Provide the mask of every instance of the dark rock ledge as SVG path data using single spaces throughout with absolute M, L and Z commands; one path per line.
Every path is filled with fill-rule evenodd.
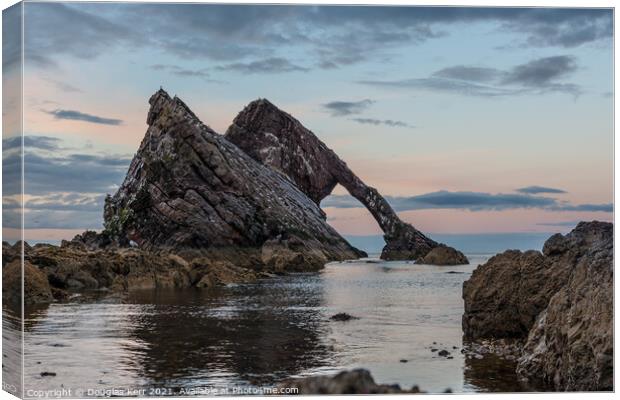
M 475 270 L 471 277 L 463 286 L 464 305 L 463 326 L 465 338 L 471 341 L 482 341 L 486 339 L 511 339 L 511 343 L 520 342 L 523 347 L 518 360 L 517 373 L 523 380 L 552 386 L 556 390 L 581 391 L 604 391 L 613 389 L 613 224 L 595 221 L 579 223 L 568 235 L 555 234 L 546 241 L 542 252 L 510 250 L 495 256 Z
M 250 283 L 269 274 L 240 267 L 229 261 L 222 259 L 215 260 L 208 257 L 198 257 L 188 260 L 172 253 L 162 251 L 154 252 L 131 248 L 122 248 L 99 250 L 89 250 L 77 243 L 66 242 L 62 247 L 40 244 L 32 247 L 25 243 L 24 248 L 24 304 L 44 303 L 67 300 L 71 293 L 96 290 L 117 293 L 138 289 L 171 288 L 207 288 L 234 283 Z M 21 241 L 12 246 L 3 242 L 3 300 L 8 303 L 19 304 L 21 300 Z

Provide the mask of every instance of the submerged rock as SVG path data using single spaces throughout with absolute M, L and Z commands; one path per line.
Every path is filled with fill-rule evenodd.
M 295 270 L 312 270 L 320 268 L 326 262 L 360 257 L 366 254 L 350 246 L 325 220 L 325 213 L 293 183 L 281 174 L 257 162 L 237 147 L 202 123 L 179 98 L 171 98 L 163 89 L 151 96 L 147 121 L 149 128 L 129 168 L 126 178 L 115 195 L 106 198 L 104 218 L 106 229 L 104 233 L 124 247 L 133 241 L 142 249 L 151 250 L 167 249 L 175 252 L 194 251 L 209 255 L 213 259 L 227 259 L 237 265 L 256 269 Z M 86 244 L 93 241 L 83 237 L 80 241 Z
M 553 385 L 556 390 L 611 390 L 613 385 L 613 226 L 610 222 L 580 222 L 568 235 L 554 235 L 544 244 L 543 253 L 533 251 L 523 252 L 511 250 L 498 255 L 476 269 L 469 280 L 464 283 L 463 296 L 465 303 L 463 327 L 466 338 L 479 340 L 483 338 L 512 338 L 525 342 L 516 371 L 522 378 Z
M 382 260 L 415 260 L 426 255 L 439 244 L 426 236 L 409 224 L 403 222 L 377 190 L 368 186 L 352 172 L 347 165 L 312 132 L 303 126 L 300 122 L 265 99 L 259 99 L 247 105 L 243 111 L 239 113 L 224 136 L 255 160 L 289 178 L 311 199 L 318 205 L 325 197 L 329 195 L 337 184 L 341 184 L 354 197 L 368 209 L 384 232 L 386 243 L 381 255 Z M 449 265 L 463 262 L 459 258 L 459 262 L 448 260 Z
M 316 394 L 378 394 L 401 393 L 420 393 L 419 387 L 415 386 L 408 390 L 402 388 L 398 385 L 377 384 L 368 370 L 364 369 L 353 369 L 355 370 L 341 372 L 333 376 L 314 376 L 303 378 L 285 380 L 278 385 L 279 388 L 295 388 L 299 391 L 297 394 L 307 395 Z
M 355 319 L 360 319 L 347 313 L 338 313 L 336 314 L 331 316 L 330 319 L 336 321 L 347 321 Z

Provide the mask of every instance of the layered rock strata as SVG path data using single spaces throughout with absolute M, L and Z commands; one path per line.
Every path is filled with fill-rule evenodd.
M 236 258 L 237 265 L 258 269 L 281 270 L 317 270 L 329 261 L 357 258 L 366 254 L 349 245 L 325 220 L 325 213 L 289 179 L 258 162 L 200 121 L 190 109 L 178 98 L 171 98 L 164 90 L 159 90 L 149 99 L 150 107 L 147 118 L 148 130 L 129 168 L 126 178 L 116 193 L 106 199 L 104 217 L 106 230 L 105 234 L 122 245 L 133 243 L 145 250 L 166 249 L 176 252 L 206 251 L 213 258 Z

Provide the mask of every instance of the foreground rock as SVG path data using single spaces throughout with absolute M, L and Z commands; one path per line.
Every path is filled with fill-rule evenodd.
M 364 369 L 356 369 L 354 370 L 341 372 L 333 376 L 315 376 L 304 378 L 285 380 L 278 385 L 279 388 L 294 388 L 298 389 L 298 394 L 304 395 L 315 394 L 382 394 L 405 393 L 420 393 L 419 387 L 415 386 L 408 390 L 401 389 L 399 385 L 393 385 L 377 384 L 374 380 L 369 371 Z
M 129 168 L 126 178 L 115 195 L 106 199 L 104 218 L 106 229 L 100 240 L 82 236 L 82 241 L 90 248 L 99 241 L 110 240 L 124 246 L 134 243 L 142 249 L 151 250 L 167 249 L 180 254 L 205 253 L 211 259 L 234 261 L 237 266 L 256 269 L 297 270 L 314 270 L 322 268 L 326 262 L 360 257 L 366 254 L 349 245 L 335 230 L 326 223 L 323 211 L 288 179 L 275 171 L 259 163 L 202 123 L 179 98 L 172 98 L 161 89 L 151 97 L 147 121 L 149 128 Z
M 44 303 L 48 303 L 53 301 L 52 291 L 45 273 L 40 270 L 29 262 L 25 262 L 23 268 L 23 273 L 25 277 L 23 284 L 24 304 Z M 2 293 L 3 301 L 6 303 L 20 304 L 22 297 L 22 265 L 20 260 L 15 260 L 3 266 L 2 275 L 3 284 Z
M 228 140 L 236 145 L 257 161 L 288 177 L 309 197 L 317 204 L 332 192 L 336 185 L 340 184 L 369 210 L 384 232 L 386 243 L 380 258 L 387 260 L 415 260 L 426 255 L 439 244 L 421 233 L 412 226 L 403 222 L 376 189 L 369 187 L 350 170 L 347 165 L 312 132 L 303 126 L 300 122 L 265 99 L 260 99 L 249 104 L 235 119 L 225 135 Z M 457 264 L 455 260 L 447 260 L 448 265 Z M 458 263 L 464 263 L 462 256 Z
M 583 252 L 579 258 L 575 254 L 573 271 L 567 283 L 551 298 L 548 306 L 539 316 L 528 336 L 523 355 L 520 359 L 517 371 L 521 376 L 532 380 L 542 377 L 544 381 L 551 383 L 557 388 L 574 391 L 599 390 L 613 390 L 613 230 L 611 224 L 588 225 L 580 225 L 571 234 L 565 237 L 557 235 L 551 238 L 545 246 L 544 252 L 551 257 L 565 255 L 573 249 L 581 248 Z
M 571 269 L 560 263 L 554 263 L 538 251 L 524 251 L 510 250 L 493 257 L 473 271 L 471 278 L 463 283 L 464 313 L 462 323 L 465 336 L 470 339 L 491 338 L 525 338 L 539 313 L 546 308 L 550 299 L 566 282 Z
M 87 250 L 68 245 L 60 247 L 49 245 L 38 245 L 33 247 L 27 246 L 24 256 L 25 260 L 24 280 L 25 292 L 24 302 L 28 304 L 43 303 L 66 299 L 70 293 L 87 290 L 106 290 L 112 292 L 122 292 L 139 289 L 172 288 L 208 288 L 235 283 L 246 283 L 253 282 L 264 274 L 248 269 L 239 267 L 230 262 L 202 257 L 189 260 L 168 252 L 151 252 L 129 248 L 125 249 Z M 19 303 L 21 294 L 21 261 L 17 259 L 3 267 L 3 299 L 8 302 Z M 7 256 L 12 257 L 20 251 L 16 248 L 12 253 L 9 246 Z
M 463 327 L 466 338 L 477 340 L 484 338 L 514 338 L 525 343 L 516 371 L 524 379 L 551 385 L 557 390 L 613 390 L 613 224 L 600 222 L 581 223 L 566 236 L 554 235 L 545 244 L 542 253 L 534 251 L 507 251 L 492 258 L 485 264 L 477 268 L 463 287 L 465 310 L 463 317 Z

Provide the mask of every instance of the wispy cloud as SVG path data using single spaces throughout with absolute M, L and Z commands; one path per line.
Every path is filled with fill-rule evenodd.
M 3 148 L 3 153 L 14 149 L 21 148 L 23 138 L 23 146 L 30 149 L 34 148 L 39 149 L 53 151 L 59 149 L 60 144 L 61 140 L 57 138 L 45 136 L 32 136 L 19 136 L 7 138 L 2 140 Z
M 155 64 L 150 66 L 151 70 L 161 71 L 165 71 L 177 76 L 188 77 L 209 78 L 210 74 L 207 68 L 197 69 L 192 69 L 184 68 L 180 66 L 176 65 L 164 64 Z
M 51 111 L 44 111 L 47 113 L 54 116 L 57 119 L 69 120 L 82 121 L 97 124 L 111 125 L 115 126 L 120 125 L 124 122 L 120 119 L 108 118 L 89 114 L 73 110 L 58 109 Z
M 463 209 L 472 211 L 517 209 L 530 208 L 545 209 L 555 211 L 580 211 L 603 212 L 613 212 L 613 204 L 586 204 L 574 205 L 548 197 L 519 194 L 496 194 L 480 192 L 464 192 L 438 191 L 421 195 L 408 197 L 386 196 L 387 201 L 397 211 L 402 211 L 432 209 Z M 348 195 L 331 195 L 321 202 L 321 207 L 350 208 L 358 208 L 362 205 L 354 198 Z
M 517 189 L 515 190 L 520 193 L 531 194 L 540 194 L 544 193 L 555 194 L 562 194 L 567 193 L 567 192 L 561 189 L 552 188 L 548 187 L 540 186 L 532 185 L 534 186 L 529 186 Z
M 367 80 L 357 81 L 361 84 L 389 88 L 405 88 L 454 93 L 471 96 L 490 97 L 509 96 L 527 94 L 543 94 L 553 92 L 558 92 L 570 94 L 576 97 L 582 93 L 581 86 L 571 83 L 559 81 L 577 70 L 577 62 L 573 56 L 561 55 L 536 59 L 516 66 L 506 71 L 490 68 L 465 66 L 461 65 L 445 68 L 435 72 L 428 77 L 393 80 Z
M 544 222 L 538 223 L 535 225 L 543 226 L 564 227 L 573 227 L 577 225 L 580 221 L 578 220 L 572 220 L 570 221 L 564 221 Z
M 68 83 L 51 78 L 48 77 L 43 79 L 54 85 L 57 89 L 67 93 L 74 93 L 81 92 L 83 91 L 79 88 L 75 86 Z
M 250 74 L 267 74 L 293 72 L 305 72 L 309 70 L 308 68 L 297 65 L 284 58 L 278 57 L 269 58 L 248 62 L 240 62 L 217 66 L 216 69 L 220 71 L 232 71 Z
M 327 110 L 332 116 L 345 116 L 355 114 L 360 114 L 371 106 L 375 101 L 368 99 L 364 99 L 359 101 L 334 101 L 324 104 L 323 103 L 323 108 Z
M 497 69 L 493 68 L 477 67 L 461 65 L 444 68 L 433 73 L 433 76 L 441 78 L 453 79 L 476 82 L 486 82 L 494 80 L 502 75 L 504 73 Z
M 354 118 L 350 120 L 357 122 L 361 124 L 368 124 L 377 126 L 382 125 L 391 127 L 410 128 L 416 128 L 414 126 L 402 121 L 387 119 L 362 118 Z

